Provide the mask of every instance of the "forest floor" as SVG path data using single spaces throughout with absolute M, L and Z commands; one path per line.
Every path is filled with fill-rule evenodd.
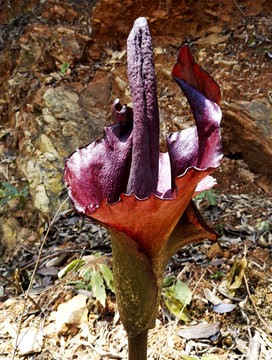
M 241 158 L 227 156 L 223 159 L 221 168 L 215 172 L 218 185 L 215 192 L 195 201 L 204 217 L 221 235 L 216 246 L 207 241 L 185 247 L 172 258 L 167 267 L 164 277 L 172 279 L 172 286 L 178 281 L 186 284 L 191 292 L 191 299 L 186 308 L 186 321 L 178 319 L 167 307 L 166 285 L 162 298 L 155 328 L 149 331 L 148 348 L 148 359 L 186 360 L 203 359 L 209 360 L 226 359 L 268 360 L 272 358 L 272 199 L 266 186 Z M 88 269 L 98 269 L 100 263 L 106 265 L 111 269 L 111 248 L 109 236 L 104 230 L 78 216 L 72 209 L 61 210 L 50 230 L 42 251 L 30 296 L 38 304 L 39 310 L 29 299 L 22 319 L 19 351 L 14 358 L 40 360 L 63 359 L 127 359 L 127 339 L 118 315 L 114 292 L 106 285 L 106 298 L 105 307 L 100 304 L 80 270 L 71 271 L 61 279 L 57 276 L 63 268 L 77 259 L 83 260 Z M 194 42 L 194 53 L 203 67 L 213 75 L 223 90 L 223 97 L 225 102 L 236 98 L 250 100 L 266 96 L 263 89 L 270 88 L 267 98 L 271 103 L 271 50 L 267 50 L 267 34 L 271 25 L 271 15 L 251 17 L 247 25 L 231 25 L 222 35 L 222 29 L 219 25 L 206 35 Z M 0 265 L 0 272 L 3 278 L 0 282 L 0 360 L 11 359 L 17 332 L 23 309 L 24 300 L 20 288 L 26 289 L 37 260 L 41 244 L 27 241 L 16 245 Z M 177 48 L 168 38 L 159 37 L 154 40 L 155 58 L 161 114 L 165 117 L 164 133 L 182 128 L 180 121 L 181 115 L 190 123 L 191 119 L 187 108 L 180 109 L 180 100 L 171 91 L 173 85 L 168 69 L 168 63 L 175 64 Z M 103 77 L 105 73 L 116 73 L 112 96 L 128 103 L 130 98 L 126 91 L 126 63 L 124 53 L 108 47 L 96 67 L 96 78 Z M 65 317 L 59 306 L 77 297 L 79 314 L 71 313 L 74 318 L 69 325 L 64 326 L 61 320 Z M 68 73 L 67 82 L 72 81 L 73 73 Z M 18 205 L 17 212 L 25 212 Z M 5 278 L 11 280 L 14 285 L 6 282 Z M 27 201 L 27 207 L 31 206 L 31 202 Z M 197 329 L 191 326 L 200 325 Z
M 219 246 L 206 242 L 185 247 L 170 260 L 164 277 L 187 284 L 191 292 L 191 299 L 186 311 L 189 317 L 186 322 L 179 320 L 168 310 L 163 296 L 155 328 L 149 331 L 149 352 L 148 359 L 190 359 L 224 359 L 272 359 L 272 340 L 271 336 L 272 320 L 271 304 L 272 298 L 272 274 L 271 229 L 272 203 L 271 198 L 264 195 L 246 194 L 232 195 L 216 191 L 216 205 L 211 205 L 207 198 L 196 200 L 205 217 L 221 234 Z M 42 315 L 29 300 L 28 302 L 21 327 L 21 333 L 28 333 L 24 341 L 19 341 L 20 359 L 78 359 L 127 358 L 126 336 L 118 317 L 114 293 L 106 286 L 107 297 L 105 308 L 100 304 L 79 270 L 70 272 L 63 279 L 58 279 L 57 275 L 64 266 L 77 259 L 83 259 L 88 269 L 95 269 L 100 264 L 105 264 L 111 268 L 111 249 L 109 235 L 96 225 L 88 223 L 71 210 L 60 212 L 50 232 L 42 253 L 35 279 L 35 283 L 30 295 L 39 305 L 42 310 Z M 0 313 L 0 359 L 10 359 L 23 307 L 23 295 L 16 295 L 15 288 L 5 283 L 5 291 L 1 298 Z M 31 274 L 38 255 L 39 246 L 29 249 L 27 244 L 21 244 L 21 250 L 18 254 L 16 260 L 12 257 L 1 264 L 1 273 L 9 274 L 12 267 L 16 267 L 22 275 L 18 280 L 14 274 L 12 280 L 19 285 L 27 286 L 28 276 L 22 277 L 24 268 Z M 80 321 L 74 315 L 74 322 L 60 329 L 58 324 L 65 315 L 61 314 L 59 305 L 74 299 L 79 293 L 84 295 L 84 303 L 77 308 L 82 317 Z M 197 324 L 201 325 L 197 330 L 191 327 Z M 183 334 L 181 329 L 187 329 L 188 333 Z M 223 309 L 217 309 L 218 303 Z

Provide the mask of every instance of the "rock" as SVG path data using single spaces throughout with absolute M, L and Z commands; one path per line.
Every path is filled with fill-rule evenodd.
M 64 86 L 45 88 L 43 94 L 37 93 L 33 103 L 40 103 L 41 111 L 40 116 L 33 116 L 32 112 L 24 109 L 18 111 L 17 122 L 17 128 L 21 137 L 20 144 L 21 150 L 17 160 L 18 169 L 24 176 L 30 184 L 30 191 L 35 208 L 44 214 L 54 213 L 59 205 L 59 195 L 64 185 L 62 177 L 66 157 L 78 147 L 92 141 L 102 135 L 103 129 L 107 122 L 110 111 L 111 85 L 111 76 L 107 76 L 89 82 L 85 89 L 81 84 L 73 83 L 68 86 Z
M 223 256 L 223 252 L 219 244 L 217 242 L 213 244 L 212 244 L 208 252 L 207 257 L 211 260 L 215 258 L 219 258 Z
M 209 47 L 207 46 L 216 45 L 222 43 L 226 43 L 228 40 L 229 36 L 227 35 L 212 34 L 208 36 L 207 37 L 198 39 L 195 43 L 196 44 L 200 46 Z
M 21 356 L 39 352 L 41 351 L 43 343 L 43 336 L 42 331 L 33 326 L 23 329 L 19 336 L 18 343 L 18 349 Z
M 57 310 L 56 319 L 56 330 L 58 334 L 63 334 L 67 333 L 73 324 L 80 324 L 84 322 L 88 323 L 87 322 L 88 318 L 88 310 L 86 304 L 87 296 L 80 294 L 71 299 L 65 303 L 59 305 Z
M 91 38 L 82 34 L 78 33 L 74 30 L 61 26 L 56 26 L 48 27 L 47 25 L 35 24 L 30 24 L 19 41 L 21 49 L 19 53 L 18 60 L 19 67 L 22 72 L 33 70 L 42 65 L 44 69 L 53 70 L 56 66 L 60 69 L 61 63 L 68 62 L 70 66 L 74 66 L 74 63 L 82 58 L 89 45 Z M 43 39 L 49 39 L 46 43 Z
M 231 60 L 217 59 L 215 61 L 214 59 L 214 64 L 216 65 L 220 64 L 218 65 L 228 67 L 234 66 L 233 67 L 238 64 L 238 61 L 234 60 L 230 61 Z
M 154 49 L 154 54 L 159 55 L 163 54 L 163 50 L 162 47 L 157 47 L 155 48 Z
M 120 91 L 125 91 L 128 85 L 125 81 L 124 81 L 118 76 L 116 76 L 114 80 L 115 83 Z
M 55 118 L 60 119 L 71 121 L 81 120 L 84 116 L 83 112 L 79 105 L 79 97 L 76 93 L 61 86 L 56 88 L 49 88 L 45 93 L 43 97 L 45 101 L 45 104 L 48 109 Z
M 14 218 L 8 218 L 10 219 L 5 219 L 5 221 L 3 223 L 1 220 L 0 224 L 1 226 L 1 230 L 2 236 L 1 245 L 7 246 L 8 250 L 13 248 L 16 244 L 17 240 L 17 231 L 16 231 L 19 227 L 19 222 Z
M 84 106 L 85 109 L 92 110 L 90 109 L 99 105 L 107 108 L 111 95 L 111 77 L 110 75 L 106 75 L 105 77 L 89 82 L 87 88 L 83 90 L 80 96 L 80 101 Z
M 223 146 L 225 154 L 236 155 L 244 159 L 252 171 L 258 174 L 259 173 L 266 175 L 272 179 L 272 107 L 267 99 L 255 99 L 250 102 L 244 101 L 236 101 L 234 100 L 224 106 L 223 110 L 224 115 L 222 124 L 223 130 Z
M 42 212 L 43 214 L 47 214 L 50 213 L 50 209 L 49 207 L 50 201 L 47 195 L 46 190 L 44 185 L 40 184 L 35 187 L 35 188 L 32 186 L 33 189 L 32 194 L 34 202 L 33 204 L 35 208 Z
M 38 141 L 38 146 L 41 152 L 45 153 L 49 153 L 55 155 L 57 158 L 58 156 L 58 154 L 54 146 L 53 145 L 51 140 L 45 134 L 41 134 Z

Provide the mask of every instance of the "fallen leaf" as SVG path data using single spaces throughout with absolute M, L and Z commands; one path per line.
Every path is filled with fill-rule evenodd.
M 259 358 L 260 347 L 261 343 L 261 338 L 259 332 L 256 331 L 255 335 L 254 336 L 250 341 L 247 354 L 247 360 L 254 360 Z
M 205 323 L 201 323 L 197 325 L 184 328 L 177 331 L 177 334 L 183 338 L 188 339 L 186 340 L 195 339 L 206 339 L 211 337 L 219 332 L 221 328 L 221 324 L 219 322 L 215 323 L 211 323 L 213 324 Z
M 234 290 L 239 289 L 242 283 L 245 269 L 247 265 L 247 262 L 245 258 L 240 259 L 242 260 L 236 259 L 235 261 L 229 275 L 228 274 L 227 281 L 227 286 L 230 290 Z
M 217 313 L 221 313 L 219 314 L 224 313 L 231 312 L 233 310 L 238 306 L 234 304 L 229 304 L 221 302 L 222 303 L 213 306 L 212 310 L 216 312 Z
M 210 290 L 208 288 L 204 288 L 206 289 L 203 289 L 204 294 L 207 300 L 213 304 L 214 305 L 216 305 L 222 303 L 222 300 L 218 297 Z

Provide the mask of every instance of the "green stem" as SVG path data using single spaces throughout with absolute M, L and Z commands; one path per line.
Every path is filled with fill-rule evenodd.
M 145 330 L 141 332 L 141 333 L 134 337 L 129 337 L 128 340 L 128 360 L 146 360 L 147 358 L 147 338 L 148 330 Z

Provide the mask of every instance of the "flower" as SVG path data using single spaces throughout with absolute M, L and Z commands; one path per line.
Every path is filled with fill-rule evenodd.
M 76 210 L 91 221 L 95 221 L 107 228 L 111 235 L 113 249 L 114 273 L 117 301 L 121 319 L 129 336 L 132 337 L 153 326 L 155 321 L 162 283 L 164 269 L 170 257 L 184 245 L 207 238 L 215 241 L 218 235 L 206 225 L 191 199 L 194 195 L 215 185 L 215 181 L 209 174 L 219 167 L 222 154 L 220 130 L 221 112 L 219 107 L 220 95 L 219 86 L 194 60 L 187 44 L 180 49 L 172 74 L 190 104 L 197 126 L 171 134 L 166 137 L 168 153 L 159 152 L 159 114 L 152 45 L 148 25 L 145 18 L 137 18 L 127 41 L 128 78 L 133 102 L 133 110 L 125 105 L 121 105 L 118 99 L 114 102 L 112 109 L 113 125 L 105 127 L 103 138 L 79 148 L 69 156 L 66 162 L 64 177 L 70 198 Z

